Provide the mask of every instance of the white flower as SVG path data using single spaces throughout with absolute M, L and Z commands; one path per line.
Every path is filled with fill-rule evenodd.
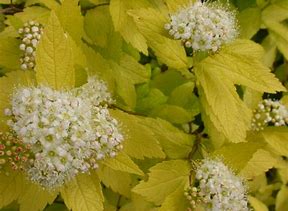
M 6 113 L 12 117 L 9 123 L 11 128 L 25 144 L 30 145 L 32 151 L 35 155 L 35 160 L 26 170 L 31 180 L 47 188 L 54 188 L 59 186 L 76 175 L 79 172 L 87 172 L 90 168 L 94 168 L 98 167 L 97 160 L 103 159 L 107 157 L 114 157 L 118 151 L 122 149 L 122 143 L 123 137 L 118 128 L 118 123 L 115 119 L 111 117 L 107 108 L 107 102 L 113 102 L 103 81 L 99 81 L 95 78 L 90 80 L 88 84 L 71 92 L 64 92 L 53 90 L 51 88 L 42 86 L 38 87 L 25 87 L 17 89 L 14 93 L 12 99 L 12 107 L 11 111 L 6 110 Z
M 196 171 L 194 187 L 190 187 L 186 190 L 185 195 L 194 209 L 197 205 L 204 206 L 206 211 L 217 211 L 221 210 L 230 211 L 248 211 L 248 204 L 246 196 L 246 189 L 241 179 L 235 175 L 233 173 L 230 169 L 219 160 L 204 159 L 201 164 Z
M 237 24 L 236 17 L 235 13 L 217 2 L 202 2 L 199 0 L 187 7 L 180 9 L 177 13 L 170 15 L 170 22 L 163 27 L 170 32 L 168 33 L 175 38 L 173 39 L 178 39 L 182 41 L 186 47 L 191 48 L 195 51 L 217 51 L 222 45 L 234 40 L 238 35 L 238 29 Z
M 270 125 L 277 126 L 284 126 L 288 124 L 288 109 L 282 104 L 278 101 L 274 101 L 270 99 L 266 99 L 259 103 L 257 108 L 253 111 L 252 126 L 252 130 L 258 131 L 263 130 L 266 126 Z
M 26 23 L 25 23 L 23 27 L 18 30 L 18 34 L 19 33 L 22 40 L 22 42 L 19 47 L 22 52 L 23 50 L 23 55 L 20 59 L 21 65 L 20 67 L 22 70 L 33 69 L 35 65 L 35 54 L 36 48 L 43 33 L 43 26 L 38 23 L 34 21 L 30 21 Z

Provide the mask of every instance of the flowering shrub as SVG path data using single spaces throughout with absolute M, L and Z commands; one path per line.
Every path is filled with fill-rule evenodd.
M 0 209 L 25 211 L 52 210 L 97 211 L 105 210 L 138 211 L 201 211 L 288 210 L 288 162 L 288 109 L 287 87 L 288 31 L 288 0 L 253 0 L 249 1 L 233 0 L 159 0 L 155 1 L 145 0 L 130 1 L 120 0 L 0 0 Z

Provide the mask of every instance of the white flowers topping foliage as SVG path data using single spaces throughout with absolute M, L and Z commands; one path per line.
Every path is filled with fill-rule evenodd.
M 263 130 L 266 126 L 270 125 L 277 126 L 284 126 L 288 124 L 288 109 L 282 104 L 278 101 L 274 101 L 270 99 L 266 99 L 264 100 L 258 104 L 258 107 L 252 112 L 254 113 L 252 121 L 252 130 L 258 131 Z
M 42 25 L 34 21 L 30 21 L 26 23 L 25 23 L 23 28 L 20 28 L 18 31 L 21 37 L 22 42 L 19 47 L 23 52 L 23 56 L 20 59 L 21 65 L 21 69 L 23 70 L 34 69 L 35 63 L 35 54 L 36 48 L 40 40 L 43 33 L 43 29 Z
M 217 2 L 202 2 L 199 0 L 197 2 L 193 3 L 189 6 L 182 8 L 175 14 L 170 15 L 171 22 L 165 25 L 165 29 L 168 30 L 170 35 L 174 37 L 174 39 L 181 40 L 187 48 L 191 48 L 195 51 L 210 51 L 215 52 L 224 44 L 234 40 L 238 35 L 238 30 L 236 17 L 235 13 L 221 4 Z
M 105 84 L 95 78 L 90 80 L 88 84 L 76 91 L 66 92 L 52 90 L 51 88 L 42 86 L 38 87 L 25 87 L 17 89 L 14 94 L 12 100 L 12 107 L 11 111 L 6 113 L 11 113 L 11 119 L 8 123 L 24 143 L 31 146 L 31 150 L 35 156 L 35 160 L 26 170 L 30 179 L 47 188 L 54 188 L 62 184 L 73 177 L 79 172 L 86 172 L 91 168 L 98 168 L 97 161 L 108 157 L 114 157 L 118 151 L 122 148 L 121 141 L 124 139 L 118 129 L 118 123 L 115 119 L 111 117 L 107 108 L 107 102 L 111 102 L 110 95 L 107 93 Z
M 233 174 L 230 169 L 219 160 L 204 159 L 201 164 L 196 171 L 194 187 L 190 187 L 186 190 L 185 195 L 190 202 L 193 209 L 199 206 L 204 207 L 208 211 L 217 211 L 221 210 L 230 211 L 248 211 L 248 203 L 246 197 L 246 190 L 242 180 L 238 177 Z

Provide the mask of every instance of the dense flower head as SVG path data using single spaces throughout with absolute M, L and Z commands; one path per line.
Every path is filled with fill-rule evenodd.
M 231 41 L 235 39 L 238 35 L 238 30 L 235 12 L 227 8 L 223 5 L 217 2 L 202 2 L 199 0 L 184 8 L 181 8 L 177 13 L 170 15 L 171 22 L 165 25 L 165 27 L 169 32 L 170 35 L 174 37 L 174 39 L 181 40 L 187 48 L 191 48 L 195 51 L 209 51 L 216 52 L 222 45 Z
M 123 137 L 119 130 L 118 122 L 110 116 L 107 106 L 101 100 L 111 101 L 110 97 L 106 91 L 97 94 L 96 88 L 94 94 L 89 97 L 86 93 L 93 93 L 94 90 L 85 90 L 92 87 L 91 82 L 95 86 L 105 84 L 94 79 L 89 81 L 88 85 L 83 87 L 83 90 L 71 91 L 72 92 L 57 91 L 45 86 L 33 87 L 24 87 L 16 89 L 12 98 L 12 109 L 6 109 L 6 114 L 10 115 L 11 119 L 8 123 L 13 131 L 17 134 L 24 144 L 29 145 L 35 157 L 34 161 L 26 170 L 30 179 L 47 188 L 54 188 L 61 185 L 66 181 L 74 177 L 77 173 L 86 172 L 90 169 L 98 167 L 97 161 L 101 160 L 107 157 L 114 157 L 122 147 L 121 143 Z M 98 106 L 96 104 L 97 100 Z
M 278 101 L 274 101 L 270 99 L 265 99 L 258 104 L 257 108 L 253 111 L 252 126 L 252 130 L 258 131 L 263 130 L 266 126 L 270 125 L 277 126 L 284 126 L 288 124 L 288 110 L 282 103 Z
M 28 21 L 30 22 L 25 23 L 23 27 L 18 30 L 22 42 L 19 47 L 22 52 L 23 50 L 23 56 L 20 58 L 21 66 L 20 66 L 22 70 L 34 69 L 35 63 L 35 55 L 36 48 L 40 40 L 43 33 L 43 26 L 37 22 L 33 21 Z
M 30 154 L 30 146 L 25 144 L 11 132 L 0 132 L 0 171 L 1 173 L 1 169 L 5 169 L 5 167 L 9 167 L 14 170 L 23 170 L 28 163 L 34 160 L 33 159 L 31 152 Z
M 248 204 L 246 196 L 246 189 L 244 185 L 242 180 L 238 177 L 224 164 L 220 160 L 204 159 L 201 164 L 196 171 L 194 187 L 188 187 L 185 193 L 186 197 L 190 202 L 193 209 L 199 205 L 203 207 L 208 211 L 217 211 L 221 210 L 230 211 L 243 211 L 248 210 Z

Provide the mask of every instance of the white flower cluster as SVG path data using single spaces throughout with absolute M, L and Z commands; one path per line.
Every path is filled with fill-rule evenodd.
M 197 168 L 195 178 L 195 183 L 194 187 L 190 187 L 186 190 L 185 194 L 190 203 L 193 209 L 199 206 L 204 207 L 208 211 L 217 211 L 221 210 L 230 211 L 244 211 L 249 210 L 246 195 L 246 190 L 242 180 L 238 177 L 233 174 L 230 169 L 219 160 L 204 159 L 199 167 Z
M 217 2 L 202 2 L 199 0 L 198 1 L 185 8 L 180 9 L 177 13 L 170 16 L 171 22 L 165 25 L 165 29 L 168 30 L 170 35 L 174 37 L 174 39 L 181 40 L 187 48 L 191 48 L 195 51 L 211 51 L 215 52 L 224 44 L 234 40 L 238 35 L 238 30 L 236 17 L 235 12 L 231 11 L 227 8 Z
M 288 125 L 288 109 L 282 104 L 278 101 L 274 101 L 270 99 L 266 99 L 259 103 L 257 108 L 253 111 L 252 126 L 252 130 L 258 131 L 263 130 L 265 126 L 271 125 L 276 126 L 283 126 Z
M 75 92 L 64 92 L 52 90 L 51 88 L 42 86 L 38 87 L 26 87 L 15 90 L 12 100 L 12 110 L 6 109 L 6 114 L 10 115 L 11 119 L 8 123 L 25 144 L 29 144 L 35 157 L 33 164 L 29 166 L 26 170 L 31 180 L 38 183 L 44 187 L 50 189 L 61 185 L 66 181 L 70 179 L 80 172 L 86 172 L 91 168 L 98 168 L 97 161 L 109 157 L 114 157 L 118 150 L 122 149 L 121 143 L 123 138 L 118 128 L 118 122 L 110 116 L 107 106 L 95 106 L 93 103 L 97 101 L 97 95 L 99 104 L 105 99 L 110 102 L 108 94 L 102 88 L 98 88 L 104 92 L 98 94 L 96 88 L 93 96 L 88 97 L 87 93 L 93 93 L 94 90 L 86 90 L 86 88 L 92 87 L 94 81 L 96 86 L 104 84 L 95 80 L 91 80 L 83 91 L 83 97 L 78 90 L 79 96 L 75 96 Z
M 43 33 L 43 26 L 38 23 L 34 21 L 30 21 L 26 23 L 25 23 L 23 28 L 19 28 L 18 32 L 21 36 L 22 42 L 19 47 L 23 52 L 24 52 L 22 57 L 20 58 L 21 66 L 20 66 L 22 70 L 24 70 L 33 69 L 35 65 L 35 51 Z

